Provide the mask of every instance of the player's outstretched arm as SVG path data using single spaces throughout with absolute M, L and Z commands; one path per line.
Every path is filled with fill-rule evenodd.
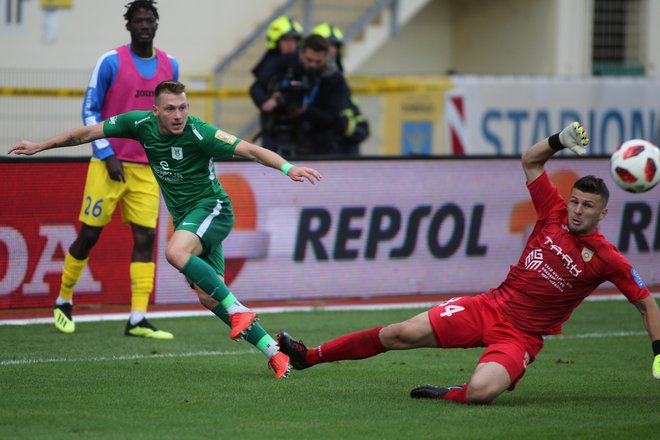
M 588 135 L 584 127 L 577 122 L 573 122 L 568 125 L 560 132 L 538 142 L 523 153 L 522 158 L 522 165 L 529 184 L 543 173 L 545 163 L 558 151 L 567 148 L 576 154 L 581 156 L 586 154 L 586 147 L 589 143 Z
M 660 309 L 651 294 L 645 298 L 634 302 L 634 304 L 641 313 L 644 325 L 652 342 L 654 358 L 652 366 L 652 373 L 654 378 L 660 379 Z
M 295 181 L 301 182 L 307 180 L 313 184 L 322 179 L 321 174 L 316 170 L 312 168 L 306 167 L 295 166 L 289 163 L 278 154 L 272 151 L 243 140 L 241 140 L 235 149 L 235 154 L 244 158 L 253 160 L 265 166 L 280 170 L 285 174 Z
M 32 155 L 41 151 L 53 148 L 81 145 L 104 137 L 103 128 L 103 122 L 99 124 L 72 129 L 54 136 L 42 142 L 36 143 L 25 140 L 20 141 L 9 149 L 8 154 L 25 155 Z

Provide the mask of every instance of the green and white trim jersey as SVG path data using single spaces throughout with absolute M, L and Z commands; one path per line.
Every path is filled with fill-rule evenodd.
M 162 192 L 166 204 L 176 227 L 187 212 L 202 201 L 221 200 L 229 202 L 229 198 L 216 178 L 213 159 L 225 159 L 233 157 L 236 146 L 241 140 L 193 116 L 188 117 L 183 133 L 179 135 L 161 135 L 158 126 L 158 120 L 151 111 L 132 111 L 108 118 L 104 123 L 103 130 L 106 137 L 129 138 L 139 141 L 145 150 L 148 160 Z

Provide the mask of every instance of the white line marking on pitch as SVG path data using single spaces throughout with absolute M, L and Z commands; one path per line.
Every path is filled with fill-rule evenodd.
M 255 350 L 245 350 L 243 351 L 206 351 L 182 353 L 144 354 L 138 354 L 114 356 L 103 356 L 87 358 L 52 358 L 38 359 L 40 358 L 28 359 L 4 360 L 0 361 L 0 366 L 26 365 L 50 363 L 98 362 L 115 361 L 152 359 L 173 358 L 182 358 L 212 356 L 226 356 L 250 354 L 256 354 Z M 547 336 L 546 339 L 590 339 L 612 337 L 642 336 L 647 333 L 638 331 L 636 332 L 613 332 L 589 333 L 570 335 L 557 335 Z
M 647 333 L 642 331 L 622 331 L 618 332 L 601 332 L 589 333 L 570 335 L 548 335 L 543 338 L 547 340 L 558 339 L 591 339 L 609 337 L 619 337 L 636 336 L 647 335 Z
M 0 361 L 0 366 L 40 364 L 47 363 L 92 362 L 117 361 L 130 360 L 156 359 L 165 358 L 182 358 L 212 356 L 225 356 L 251 354 L 258 353 L 250 349 L 250 351 L 206 351 L 183 353 L 144 354 L 139 354 L 112 356 L 103 356 L 87 358 L 64 358 L 26 359 L 6 360 Z
M 320 306 L 301 306 L 279 307 L 266 307 L 252 308 L 252 310 L 260 314 L 294 312 L 327 311 L 381 310 L 419 308 L 430 308 L 438 304 L 436 303 L 396 303 L 392 304 L 352 305 Z M 186 310 L 182 311 L 172 311 L 150 312 L 148 314 L 149 318 L 172 318 L 206 316 L 213 316 L 211 312 L 207 310 Z M 112 313 L 110 314 L 102 314 L 74 315 L 74 322 L 80 322 L 119 321 L 123 321 L 127 319 L 128 313 Z M 32 318 L 0 320 L 0 326 L 5 325 L 17 325 L 50 324 L 54 323 L 52 317 L 43 317 L 41 318 Z
M 438 304 L 437 302 L 412 302 L 410 303 L 394 303 L 339 305 L 315 306 L 297 306 L 263 307 L 252 309 L 259 314 L 269 313 L 301 312 L 318 311 L 345 311 L 368 310 L 411 309 L 414 308 L 430 308 Z M 149 312 L 149 318 L 170 318 L 204 316 L 212 316 L 210 312 L 206 310 L 189 310 L 187 311 L 171 311 Z M 128 313 L 113 313 L 109 314 L 95 314 L 75 316 L 74 321 L 79 322 L 122 321 L 127 319 Z M 0 326 L 9 325 L 52 324 L 54 318 L 50 317 L 43 318 L 33 318 L 0 320 Z M 604 294 L 587 297 L 584 301 L 626 300 L 622 294 Z M 654 297 L 660 298 L 660 293 L 653 292 Z

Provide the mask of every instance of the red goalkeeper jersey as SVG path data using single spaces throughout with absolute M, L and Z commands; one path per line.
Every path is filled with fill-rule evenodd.
M 568 230 L 566 203 L 545 172 L 527 186 L 537 212 L 537 221 L 518 263 L 512 267 L 505 281 L 498 287 L 486 293 L 497 306 L 504 317 L 520 330 L 539 335 L 561 333 L 562 325 L 570 316 L 574 309 L 603 282 L 610 281 L 632 302 L 647 297 L 650 292 L 629 262 L 599 231 L 587 236 L 576 236 Z

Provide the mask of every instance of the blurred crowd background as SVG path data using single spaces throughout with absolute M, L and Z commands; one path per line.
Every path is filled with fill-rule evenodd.
M 524 82 L 531 79 L 558 80 L 570 85 L 601 86 L 603 79 L 612 82 L 633 80 L 655 81 L 660 71 L 660 31 L 653 24 L 660 15 L 660 2 L 645 0 L 265 0 L 240 2 L 224 0 L 158 0 L 160 19 L 155 45 L 179 59 L 181 79 L 189 87 L 193 113 L 245 139 L 268 143 L 267 119 L 250 89 L 258 82 L 256 67 L 268 51 L 277 50 L 278 39 L 293 30 L 299 51 L 306 37 L 318 33 L 338 49 L 334 68 L 345 78 L 350 99 L 357 107 L 332 108 L 337 118 L 334 143 L 321 151 L 302 150 L 303 154 L 363 156 L 470 154 L 470 146 L 480 144 L 469 120 L 453 132 L 456 118 L 466 117 L 459 101 L 458 116 L 451 114 L 450 95 L 467 78 L 488 82 L 492 77 Z M 80 123 L 81 100 L 93 66 L 101 51 L 130 42 L 121 13 L 125 0 L 1 0 L 0 5 L 0 135 L 0 152 L 27 134 L 34 140 Z M 638 101 L 639 94 L 621 95 L 621 106 L 642 109 L 643 134 L 653 139 L 656 135 L 655 113 L 643 110 L 656 104 Z M 531 95 L 549 106 L 562 105 L 552 88 L 526 84 Z M 88 156 L 89 146 L 47 152 L 52 156 Z M 602 104 L 602 93 L 611 94 L 613 88 L 599 89 L 586 97 L 588 109 Z M 635 134 L 635 121 L 620 129 L 623 137 Z M 266 88 L 270 95 L 284 83 L 278 78 Z M 498 82 L 482 92 L 486 99 L 491 90 L 502 90 Z M 560 128 L 563 121 L 550 120 L 550 131 Z M 357 132 L 357 140 L 348 146 L 344 140 Z M 276 26 L 281 18 L 290 19 L 289 26 Z M 493 154 L 513 153 L 494 146 Z M 511 143 L 516 139 L 502 135 L 502 143 Z M 286 149 L 286 139 L 274 143 Z M 608 152 L 611 142 L 596 153 Z M 488 138 L 488 130 L 482 127 L 483 137 Z

